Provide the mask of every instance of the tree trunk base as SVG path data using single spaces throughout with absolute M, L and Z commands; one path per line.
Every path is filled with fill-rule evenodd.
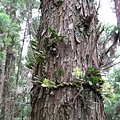
M 80 90 L 76 90 L 76 88 L 74 87 L 65 87 L 57 89 L 52 89 L 44 88 L 39 85 L 38 85 L 32 89 L 32 99 L 31 103 L 32 107 L 31 116 L 31 120 L 105 120 L 104 115 L 103 104 L 101 99 L 99 95 L 93 91 L 89 89 L 84 88 Z

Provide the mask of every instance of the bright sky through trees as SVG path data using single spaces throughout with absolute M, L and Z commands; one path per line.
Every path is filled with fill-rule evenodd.
M 113 2 L 110 1 L 112 0 L 100 0 L 101 1 L 100 4 L 101 2 L 100 6 L 101 4 L 99 11 L 99 16 L 98 17 L 101 22 L 108 23 L 112 25 L 116 25 L 117 23 L 116 16 L 114 12 L 114 6 Z M 100 1 L 98 0 L 96 0 L 98 1 Z
M 112 0 L 100 0 L 101 1 L 100 7 L 98 12 L 99 14 L 98 18 L 100 22 L 103 22 L 107 24 L 113 25 L 117 25 L 117 21 L 115 12 L 114 7 L 114 3 L 110 1 Z M 120 62 L 120 57 L 117 57 L 119 58 L 114 61 L 116 62 Z M 98 1 L 100 1 L 98 0 L 96 0 Z

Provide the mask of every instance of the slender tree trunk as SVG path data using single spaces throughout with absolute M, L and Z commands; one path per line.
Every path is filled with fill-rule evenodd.
M 0 107 L 2 103 L 2 98 L 3 90 L 4 80 L 3 82 L 4 78 L 4 74 L 3 76 L 4 70 L 4 65 L 1 65 L 0 70 Z
M 5 67 L 4 60 L 3 58 L 2 64 L 0 66 L 0 107 L 1 111 L 3 107 L 3 92 L 4 84 L 5 80 L 4 82 L 5 78 L 4 79 L 5 75 L 4 77 Z M 6 53 L 6 50 L 4 45 L 4 50 L 3 48 L 2 52 Z M 0 120 L 2 117 L 2 112 L 0 114 L 0 117 L 1 115 Z M 2 48 L 1 47 L 1 49 L 2 49 Z
M 3 96 L 4 101 L 3 105 L 4 103 L 3 112 L 4 110 L 3 115 L 4 113 L 3 118 L 5 120 L 11 120 L 12 116 L 12 108 L 11 110 L 13 103 L 12 105 L 12 100 L 11 85 L 10 84 L 12 79 L 11 78 L 12 74 L 13 75 L 12 67 L 13 68 L 14 57 L 12 51 L 13 47 L 12 49 L 12 46 L 8 46 L 7 51 L 6 59 L 5 66 L 5 71 L 4 75 L 5 77 L 4 82 L 5 80 L 3 90 L 4 91 Z
M 116 15 L 117 19 L 117 23 L 119 26 L 120 22 L 120 0 L 114 0 L 115 6 Z
M 119 40 L 119 45 L 120 43 L 120 0 L 114 0 L 115 6 L 115 10 L 117 21 L 118 30 Z
M 41 20 L 41 24 L 40 28 L 38 32 L 39 46 L 39 51 L 44 51 L 44 37 L 50 35 L 48 28 L 50 26 L 57 31 L 58 36 L 65 35 L 69 36 L 63 40 L 56 42 L 57 51 L 57 55 L 53 55 L 51 51 L 48 49 L 45 54 L 45 63 L 41 62 L 35 62 L 35 67 L 33 75 L 33 83 L 34 81 L 34 76 L 38 75 L 43 78 L 46 78 L 56 83 L 59 77 L 59 83 L 65 84 L 60 86 L 56 89 L 52 88 L 51 89 L 43 87 L 39 84 L 35 83 L 33 85 L 31 103 L 32 107 L 31 116 L 31 120 L 104 120 L 104 112 L 103 107 L 102 98 L 99 93 L 95 90 L 88 84 L 84 83 L 82 84 L 75 82 L 77 78 L 72 75 L 73 70 L 77 65 L 86 74 L 88 66 L 92 66 L 96 69 L 99 69 L 99 66 L 97 52 L 97 46 L 96 44 L 98 36 L 97 31 L 97 12 L 95 6 L 95 1 L 87 0 L 86 1 L 80 0 L 42 0 L 41 9 L 42 13 Z M 64 72 L 58 77 L 58 71 L 60 67 Z M 77 84 L 78 84 L 79 89 L 76 88 Z

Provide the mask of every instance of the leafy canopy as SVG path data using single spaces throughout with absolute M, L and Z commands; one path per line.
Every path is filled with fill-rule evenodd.
M 0 13 L 0 32 L 2 32 L 8 30 L 8 26 L 9 26 L 11 21 L 10 20 L 7 14 L 3 13 Z

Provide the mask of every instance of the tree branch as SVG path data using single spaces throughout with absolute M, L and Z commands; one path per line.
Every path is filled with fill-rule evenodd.
M 120 62 L 118 62 L 116 63 L 111 65 L 107 67 L 102 69 L 103 70 L 109 69 L 110 68 L 120 63 Z

